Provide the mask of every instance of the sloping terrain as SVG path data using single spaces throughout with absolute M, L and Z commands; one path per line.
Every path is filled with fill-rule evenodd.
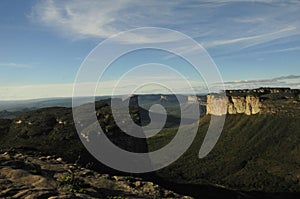
M 20 148 L 32 149 L 49 154 L 57 155 L 62 157 L 66 160 L 72 162 L 76 161 L 83 165 L 94 163 L 93 164 L 95 168 L 111 171 L 112 170 L 100 164 L 84 147 L 76 131 L 72 115 L 72 108 L 54 107 L 52 108 L 48 108 L 40 109 L 19 114 L 14 120 L 0 120 L 0 143 L 1 149 Z M 104 102 L 96 102 L 96 110 L 99 123 L 106 134 L 111 140 L 115 144 L 127 150 L 145 152 L 147 151 L 147 146 L 145 140 L 132 137 L 122 132 L 116 125 L 112 116 L 110 107 Z M 130 107 L 130 112 L 131 116 L 136 123 L 139 123 L 139 117 L 138 110 Z
M 272 115 L 262 115 L 248 116 L 243 114 L 227 115 L 224 128 L 218 143 L 209 155 L 202 159 L 198 159 L 198 153 L 209 124 L 210 116 L 208 115 L 201 119 L 200 123 L 199 132 L 194 142 L 187 152 L 173 164 L 157 172 L 159 176 L 170 181 L 195 184 L 210 184 L 221 185 L 228 188 L 236 190 L 272 192 L 300 192 L 300 118 L 289 115 L 282 114 Z M 148 141 L 149 150 L 160 148 L 170 141 L 176 132 L 176 129 L 166 129 L 162 132 L 163 136 L 159 134 Z
M 89 169 L 83 168 L 75 164 L 69 164 L 64 162 L 62 158 L 54 156 L 44 156 L 36 151 L 11 150 L 0 154 L 0 198 L 28 198 L 32 199 L 39 198 L 63 199 L 76 198 L 101 198 L 105 199 L 120 198 L 150 198 L 173 198 L 190 199 L 191 197 L 179 195 L 169 190 L 163 188 L 154 183 L 145 181 L 140 178 L 129 176 L 120 176 L 105 174 L 101 174 Z
M 237 114 L 227 115 L 223 131 L 217 145 L 207 157 L 199 159 L 198 154 L 210 121 L 210 114 L 200 118 L 198 134 L 192 145 L 184 155 L 171 165 L 154 173 L 146 174 L 142 178 L 151 180 L 178 193 L 200 197 L 216 197 L 221 198 L 226 195 L 231 198 L 279 198 L 283 197 L 294 198 L 299 197 L 300 187 L 300 130 L 299 101 L 292 99 L 284 99 L 265 97 L 262 110 L 259 114 L 253 115 Z M 0 119 L 0 148 L 3 152 L 12 150 L 35 151 L 40 152 L 39 156 L 47 154 L 52 156 L 61 157 L 65 160 L 97 171 L 103 174 L 108 172 L 115 175 L 120 173 L 102 165 L 90 155 L 81 142 L 75 129 L 71 108 L 52 107 L 21 113 L 14 119 Z M 121 131 L 116 125 L 112 116 L 110 106 L 103 102 L 97 102 L 95 108 L 99 123 L 104 130 L 106 135 L 117 145 L 130 151 L 143 152 L 156 150 L 166 145 L 173 138 L 177 131 L 180 119 L 178 115 L 180 111 L 175 103 L 169 103 L 167 110 L 169 114 L 165 128 L 155 136 L 147 140 L 130 137 Z M 144 125 L 150 122 L 147 110 L 130 107 L 130 114 L 135 123 Z M 6 163 L 6 159 L 1 158 L 1 166 Z M 25 165 L 20 162 L 21 168 Z

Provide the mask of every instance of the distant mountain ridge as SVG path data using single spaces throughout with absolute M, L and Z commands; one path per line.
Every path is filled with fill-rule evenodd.
M 55 107 L 71 107 L 72 105 L 72 99 L 71 97 L 67 97 L 65 98 L 51 98 L 39 99 L 23 100 L 19 100 L 13 101 L 15 100 L 7 101 L 0 101 L 0 111 L 6 110 L 7 111 L 11 112 L 22 111 L 35 110 L 40 108 Z M 110 98 L 111 97 L 105 96 L 97 96 L 95 97 L 96 101 L 97 101 Z M 82 100 L 86 99 L 82 96 Z

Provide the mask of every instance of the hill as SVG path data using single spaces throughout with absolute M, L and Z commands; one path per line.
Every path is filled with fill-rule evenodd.
M 32 110 L 41 109 L 39 108 L 59 107 L 71 107 L 72 105 L 72 99 L 71 97 L 67 97 L 65 98 L 46 98 L 27 100 L 22 100 L 2 101 L 0 99 L 0 111 L 17 112 L 24 112 Z M 107 99 L 110 98 L 107 96 L 96 96 L 96 101 Z M 83 102 L 84 101 L 84 97 L 82 97 Z M 1 114 L 0 117 L 1 119 Z
M 168 180 L 182 183 L 199 184 L 214 184 L 221 185 L 230 189 L 239 190 L 273 192 L 300 192 L 300 169 L 299 165 L 300 161 L 300 136 L 299 132 L 300 126 L 300 118 L 290 117 L 286 117 L 282 115 L 274 116 L 267 115 L 249 116 L 239 114 L 227 116 L 224 128 L 218 143 L 209 155 L 203 159 L 198 159 L 198 153 L 209 124 L 210 116 L 208 115 L 201 119 L 198 134 L 192 145 L 186 153 L 173 164 L 157 172 L 158 176 Z M 148 140 L 148 144 L 149 150 L 157 149 L 165 145 L 174 135 L 177 129 L 165 129 L 162 136 L 158 136 Z
M 205 100 L 201 99 L 202 112 L 197 136 L 191 146 L 185 154 L 172 164 L 165 168 L 158 171 L 140 176 L 183 195 L 188 195 L 196 197 L 221 198 L 226 195 L 230 198 L 279 198 L 283 197 L 294 198 L 299 198 L 300 188 L 300 137 L 299 92 L 295 90 L 265 89 L 254 91 L 227 91 L 228 104 L 233 112 L 227 114 L 225 124 L 221 136 L 216 145 L 209 155 L 202 159 L 198 159 L 198 153 L 209 124 L 211 115 L 203 113 L 209 105 Z M 54 155 L 81 166 L 90 168 L 101 173 L 109 173 L 113 175 L 132 175 L 127 173 L 121 173 L 108 168 L 101 164 L 91 156 L 82 144 L 75 129 L 71 108 L 57 107 L 51 107 L 19 113 L 14 119 L 0 119 L 0 150 L 5 151 L 15 150 L 30 151 L 36 151 L 44 155 Z M 156 101 L 166 107 L 168 115 L 166 124 L 160 133 L 146 140 L 130 137 L 117 127 L 111 113 L 111 108 L 107 100 L 97 102 L 95 108 L 99 123 L 111 141 L 120 147 L 130 151 L 141 152 L 154 151 L 166 145 L 176 134 L 181 119 L 179 105 L 176 100 L 164 101 L 158 96 L 144 97 L 145 101 L 140 104 L 144 107 L 139 107 L 135 104 L 131 104 L 130 111 L 131 117 L 137 125 L 145 125 L 150 122 L 148 109 L 152 104 L 151 97 L 155 97 Z M 258 109 L 253 115 L 251 107 L 255 105 Z M 245 114 L 246 106 L 251 110 L 249 114 Z M 256 99 L 250 98 L 246 96 L 251 96 Z M 248 102 L 254 103 L 249 105 Z
M 292 90 L 283 88 L 275 89 L 267 89 L 227 91 L 227 106 L 231 106 L 238 111 L 227 113 L 223 131 L 216 145 L 209 155 L 202 159 L 198 159 L 198 154 L 209 124 L 211 115 L 209 113 L 200 119 L 198 133 L 192 145 L 186 153 L 175 162 L 169 166 L 157 172 L 157 175 L 163 179 L 173 182 L 192 184 L 204 184 L 219 185 L 228 189 L 248 191 L 260 191 L 265 193 L 294 192 L 300 192 L 300 169 L 299 165 L 300 161 L 300 118 L 299 111 L 300 107 L 299 96 L 299 90 Z M 169 143 L 176 133 L 178 127 L 175 126 L 163 129 L 159 134 L 147 140 L 149 149 L 151 151 L 158 149 Z M 259 111 L 254 114 L 249 114 L 245 113 L 247 104 L 247 100 L 248 96 L 254 96 L 259 103 L 254 103 L 259 107 Z M 211 106 L 208 101 L 207 106 Z
M 102 165 L 86 150 L 78 136 L 74 123 L 71 108 L 57 107 L 50 108 L 45 108 L 22 113 L 16 116 L 14 120 L 0 119 L 0 143 L 1 149 L 6 150 L 13 148 L 25 148 L 37 150 L 49 154 L 58 155 L 62 157 L 66 160 L 72 162 L 76 161 L 82 165 L 93 164 L 95 168 L 111 171 L 112 170 Z M 104 129 L 106 134 L 116 145 L 130 151 L 135 151 L 146 152 L 147 148 L 145 140 L 131 137 L 120 130 L 116 125 L 113 119 L 110 106 L 105 101 L 100 101 L 96 103 L 96 110 L 98 114 L 98 119 L 100 126 Z M 137 124 L 139 121 L 138 109 L 132 107 L 130 110 L 131 117 Z M 133 142 L 136 144 L 131 144 Z

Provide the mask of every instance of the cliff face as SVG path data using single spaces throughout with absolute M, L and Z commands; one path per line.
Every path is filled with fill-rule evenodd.
M 227 101 L 228 107 L 228 113 L 230 114 L 245 113 L 246 115 L 250 115 L 259 113 L 261 109 L 262 104 L 261 103 L 259 97 L 253 96 L 238 97 L 234 96 L 229 96 L 227 97 L 228 103 Z
M 299 109 L 300 99 L 300 90 L 295 89 L 283 88 L 258 88 L 260 89 L 246 90 L 226 90 L 226 98 L 221 99 L 218 94 L 211 94 L 207 95 L 206 114 L 220 115 L 229 114 L 239 114 L 254 115 L 259 113 L 262 114 L 288 113 L 294 115 L 295 111 Z
M 214 95 L 208 95 L 207 98 L 207 104 L 206 106 L 207 114 L 219 115 L 223 115 L 227 113 L 230 114 L 234 114 L 243 113 L 247 115 L 250 115 L 259 113 L 261 109 L 262 104 L 260 101 L 259 97 L 251 96 L 244 96 L 246 97 L 240 96 L 228 96 L 225 98 L 221 98 Z
M 207 101 L 206 110 L 206 114 L 219 115 L 223 115 L 227 113 L 227 103 L 228 99 L 226 96 L 225 98 L 218 95 L 210 94 L 211 95 L 207 95 Z

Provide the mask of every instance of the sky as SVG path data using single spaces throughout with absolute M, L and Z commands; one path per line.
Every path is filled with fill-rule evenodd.
M 0 5 L 0 100 L 13 100 L 72 96 L 73 86 L 78 72 L 84 60 L 99 43 L 120 32 L 143 27 L 157 27 L 175 30 L 187 35 L 203 46 L 217 67 L 223 80 L 226 89 L 251 88 L 266 86 L 300 88 L 300 1 L 296 0 L 285 1 L 271 0 L 179 0 L 170 1 L 152 0 L 145 1 L 133 0 L 122 0 L 100 1 L 95 0 L 79 1 L 59 1 L 47 0 L 43 1 L 31 0 L 26 1 L 8 0 L 1 0 Z M 189 63 L 173 54 L 156 50 L 145 50 L 140 52 L 133 52 L 115 61 L 104 76 L 101 83 L 105 89 L 97 89 L 97 95 L 104 95 L 114 88 L 115 83 L 133 66 L 155 62 L 173 67 L 186 77 L 197 92 L 205 91 L 205 85 L 201 76 L 196 75 Z M 151 65 L 147 65 L 155 81 L 163 78 L 171 85 L 179 90 L 185 89 L 177 78 L 166 72 L 153 72 Z M 136 44 L 151 42 L 151 39 L 145 37 L 135 39 Z M 165 92 L 153 87 L 148 87 L 142 92 Z M 134 83 L 143 81 L 144 75 L 140 74 L 135 74 L 138 78 Z M 217 85 L 221 82 L 212 82 Z

